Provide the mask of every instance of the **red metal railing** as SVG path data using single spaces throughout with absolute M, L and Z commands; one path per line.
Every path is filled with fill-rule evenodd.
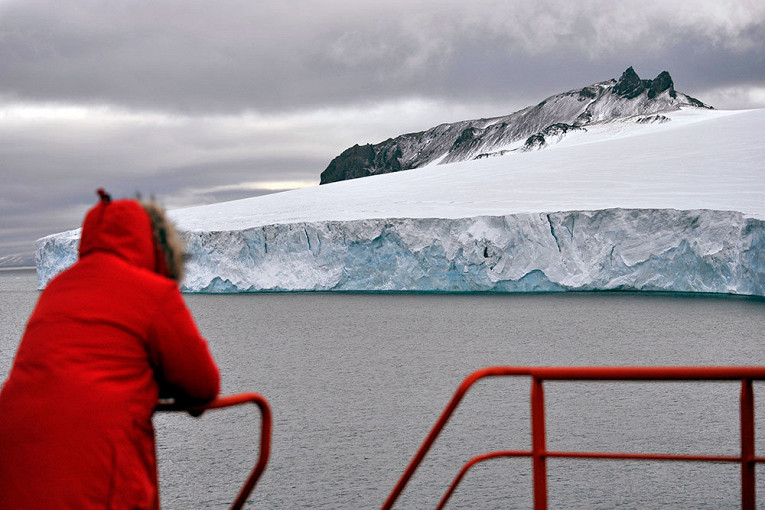
M 733 462 L 741 464 L 741 507 L 746 510 L 755 510 L 755 464 L 765 462 L 765 457 L 755 457 L 753 380 L 765 380 L 765 367 L 490 367 L 475 371 L 462 382 L 383 505 L 382 510 L 391 508 L 418 467 L 470 387 L 482 378 L 504 376 L 531 376 L 531 451 L 498 451 L 475 457 L 466 463 L 456 477 L 436 508 L 443 508 L 468 470 L 476 464 L 490 459 L 504 457 L 530 457 L 532 461 L 534 510 L 547 510 L 547 485 L 546 460 L 551 457 L 638 460 Z M 546 451 L 543 380 L 683 380 L 688 381 L 711 380 L 741 380 L 740 414 L 741 456 L 679 455 L 610 453 L 568 452 Z
M 161 403 L 157 406 L 156 411 L 201 411 L 225 408 L 254 402 L 260 409 L 261 419 L 260 450 L 258 460 L 231 507 L 232 510 L 239 510 L 245 505 L 246 501 L 266 467 L 270 453 L 272 421 L 270 406 L 265 398 L 258 394 L 252 393 L 247 393 L 216 398 L 207 405 L 190 408 L 172 403 Z

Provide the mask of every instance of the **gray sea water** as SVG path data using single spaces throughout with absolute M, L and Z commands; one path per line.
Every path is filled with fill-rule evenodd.
M 224 394 L 256 391 L 269 399 L 274 415 L 273 449 L 268 469 L 253 493 L 248 509 L 356 509 L 379 508 L 461 381 L 474 370 L 490 365 L 638 365 L 765 365 L 765 300 L 729 297 L 620 293 L 493 295 L 350 294 L 186 295 L 187 301 L 222 370 Z M 551 382 L 545 383 L 548 449 L 738 455 L 738 383 L 594 383 Z M 548 466 L 550 508 L 738 508 L 740 494 L 739 467 L 734 464 L 714 464 L 550 459 Z M 179 412 L 155 416 L 163 509 L 227 508 L 256 460 L 259 437 L 259 413 L 254 405 L 229 410 L 208 412 L 197 420 Z M 432 508 L 467 458 L 498 449 L 530 449 L 528 379 L 488 379 L 475 385 L 400 499 L 397 508 Z M 531 508 L 530 460 L 522 458 L 489 461 L 471 470 L 450 502 L 451 509 Z M 0 271 L 0 379 L 6 378 L 25 323 L 38 295 L 32 271 Z M 755 383 L 757 453 L 765 452 L 764 384 Z M 757 468 L 759 505 L 765 508 L 765 470 Z

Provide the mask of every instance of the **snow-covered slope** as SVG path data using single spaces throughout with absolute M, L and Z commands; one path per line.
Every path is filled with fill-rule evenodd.
M 544 151 L 510 152 L 504 155 L 346 181 L 243 200 L 173 211 L 172 216 L 186 233 L 191 257 L 184 286 L 187 291 L 218 292 L 293 290 L 541 291 L 551 290 L 626 289 L 711 292 L 765 295 L 765 142 L 765 110 L 729 111 L 689 109 L 589 126 L 571 133 Z M 75 258 L 77 231 L 46 237 L 38 241 L 38 278 L 41 287 Z
M 355 145 L 332 160 L 320 177 L 323 184 L 361 177 L 417 168 L 436 162 L 442 164 L 464 161 L 518 148 L 527 149 L 545 148 L 549 135 L 559 141 L 566 132 L 599 123 L 639 116 L 653 120 L 653 115 L 685 107 L 710 108 L 697 100 L 675 90 L 673 81 L 668 72 L 662 72 L 654 80 L 642 80 L 630 66 L 619 78 L 596 83 L 583 88 L 551 96 L 539 103 L 503 117 L 472 120 L 440 125 L 422 132 L 400 135 L 377 144 Z

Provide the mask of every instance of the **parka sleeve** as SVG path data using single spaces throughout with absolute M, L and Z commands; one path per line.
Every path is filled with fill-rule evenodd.
M 149 340 L 149 347 L 162 397 L 170 397 L 190 405 L 205 403 L 215 398 L 220 391 L 220 378 L 219 371 L 209 350 L 207 343 L 200 333 L 178 289 L 174 286 L 159 299 L 158 312 L 154 317 Z

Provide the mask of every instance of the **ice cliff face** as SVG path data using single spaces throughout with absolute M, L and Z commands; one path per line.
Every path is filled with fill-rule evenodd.
M 552 96 L 537 104 L 503 117 L 473 120 L 441 125 L 422 132 L 401 135 L 377 144 L 355 145 L 333 159 L 321 175 L 321 184 L 373 175 L 417 168 L 437 161 L 441 164 L 468 160 L 504 152 L 520 143 L 522 150 L 538 149 L 546 146 L 550 135 L 559 137 L 568 131 L 599 123 L 639 116 L 653 116 L 660 112 L 674 111 L 682 107 L 710 108 L 697 99 L 675 91 L 673 81 L 666 70 L 652 80 L 640 79 L 631 66 L 619 78 L 593 84 L 583 88 Z
M 477 291 L 500 292 L 628 289 L 765 295 L 765 142 L 765 110 L 719 111 L 691 108 L 616 122 L 571 129 L 553 124 L 543 132 L 544 140 L 532 137 L 528 150 L 513 150 L 500 157 L 482 158 L 445 165 L 431 165 L 414 172 L 397 172 L 228 202 L 169 211 L 171 217 L 185 234 L 191 257 L 183 290 L 194 292 L 303 291 Z M 77 258 L 78 231 L 70 231 L 38 240 L 37 265 L 40 288 Z M 634 94 L 642 82 L 623 92 Z
M 669 209 L 608 209 L 602 210 L 504 215 L 454 219 L 422 218 L 377 219 L 276 224 L 234 231 L 185 232 L 191 257 L 182 289 L 189 292 L 310 291 L 379 291 L 512 292 L 620 289 L 765 295 L 765 222 L 734 212 L 706 210 L 681 211 Z M 41 288 L 54 275 L 74 261 L 78 242 L 75 231 L 38 240 L 38 277 Z

